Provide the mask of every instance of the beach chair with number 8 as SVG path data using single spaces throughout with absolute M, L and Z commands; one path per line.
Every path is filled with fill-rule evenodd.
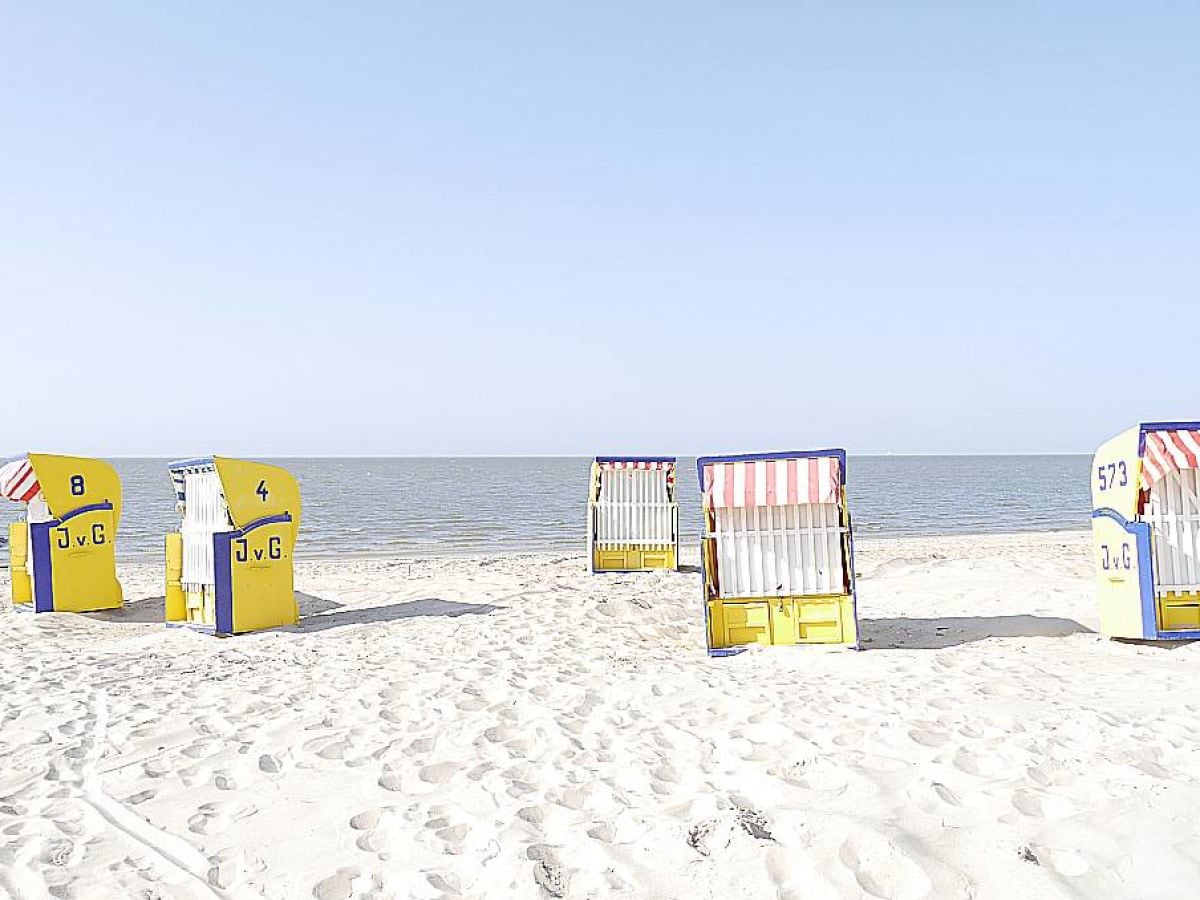
M 121 482 L 114 468 L 102 460 L 32 453 L 0 463 L 0 496 L 26 505 L 26 520 L 9 524 L 11 588 L 14 608 L 45 612 L 82 612 L 122 607 L 124 597 L 115 569 L 115 545 L 121 510 Z

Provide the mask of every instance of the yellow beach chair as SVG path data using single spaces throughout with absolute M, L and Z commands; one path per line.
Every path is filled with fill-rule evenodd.
M 241 633 L 298 622 L 298 609 L 295 598 L 293 556 L 301 519 L 300 491 L 295 478 L 282 468 L 261 463 L 218 457 L 173 462 L 169 467 L 181 520 L 180 530 L 166 535 L 166 624 L 187 626 L 221 635 Z
M 26 519 L 9 525 L 9 540 L 13 606 L 38 612 L 81 612 L 122 607 L 123 595 L 115 570 L 115 546 L 121 510 L 121 482 L 113 466 L 100 460 L 32 453 L 0 462 L 0 496 L 26 505 Z
M 617 571 L 642 571 L 678 568 L 679 543 L 678 510 L 675 487 L 676 461 L 674 457 L 597 457 L 592 463 L 588 510 L 588 555 L 592 572 Z
M 1102 444 L 1094 459 L 1091 477 L 1095 571 L 1098 578 L 1101 632 L 1108 637 L 1163 640 L 1200 638 L 1200 421 L 1144 423 Z
M 857 620 L 852 528 L 845 495 L 846 454 L 842 449 L 702 457 L 696 462 L 702 495 L 703 525 L 701 549 L 703 595 L 710 656 L 730 655 L 749 645 L 790 645 L 806 643 L 857 644 Z

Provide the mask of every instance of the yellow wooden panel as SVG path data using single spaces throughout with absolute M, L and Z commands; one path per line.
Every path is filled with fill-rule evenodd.
M 15 606 L 32 603 L 32 583 L 27 567 L 28 560 L 29 534 L 27 524 L 23 522 L 14 522 L 9 525 L 10 568 L 11 578 L 11 598 Z
M 842 595 L 833 597 L 741 598 L 708 600 L 710 643 L 714 649 L 749 644 L 786 645 L 801 643 L 855 643 L 858 637 L 851 595 Z
M 54 610 L 60 612 L 78 612 L 121 607 L 124 594 L 115 572 L 115 530 L 113 509 L 95 509 L 75 516 L 53 527 L 50 532 L 51 579 Z
M 301 503 L 299 484 L 290 473 L 279 467 L 251 461 L 214 457 L 214 464 L 219 475 L 232 520 L 236 527 L 243 528 L 263 518 L 288 513 L 292 518 L 293 541 L 300 531 Z
M 233 626 L 235 634 L 294 623 L 300 618 L 294 592 L 294 533 L 289 522 L 276 522 L 256 528 L 231 542 L 230 556 Z
M 120 479 L 114 468 L 103 460 L 46 454 L 30 453 L 28 458 L 33 468 L 50 511 L 54 517 L 61 518 L 82 507 L 107 502 L 113 505 L 110 538 L 115 541 L 122 508 L 122 492 Z

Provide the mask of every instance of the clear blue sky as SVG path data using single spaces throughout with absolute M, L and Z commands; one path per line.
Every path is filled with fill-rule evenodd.
M 0 453 L 33 448 L 106 454 L 478 454 L 752 450 L 838 444 L 860 452 L 1085 451 L 1139 419 L 1200 416 L 1200 8 L 1190 3 L 262 3 L 9 4 L 0 16 L 0 343 L 7 384 Z

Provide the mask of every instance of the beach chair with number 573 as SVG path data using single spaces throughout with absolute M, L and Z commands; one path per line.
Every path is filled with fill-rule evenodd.
M 1132 428 L 1102 445 L 1094 458 L 1091 475 L 1094 556 L 1099 596 L 1101 633 L 1112 638 L 1171 640 L 1200 638 L 1200 421 L 1146 423 Z

